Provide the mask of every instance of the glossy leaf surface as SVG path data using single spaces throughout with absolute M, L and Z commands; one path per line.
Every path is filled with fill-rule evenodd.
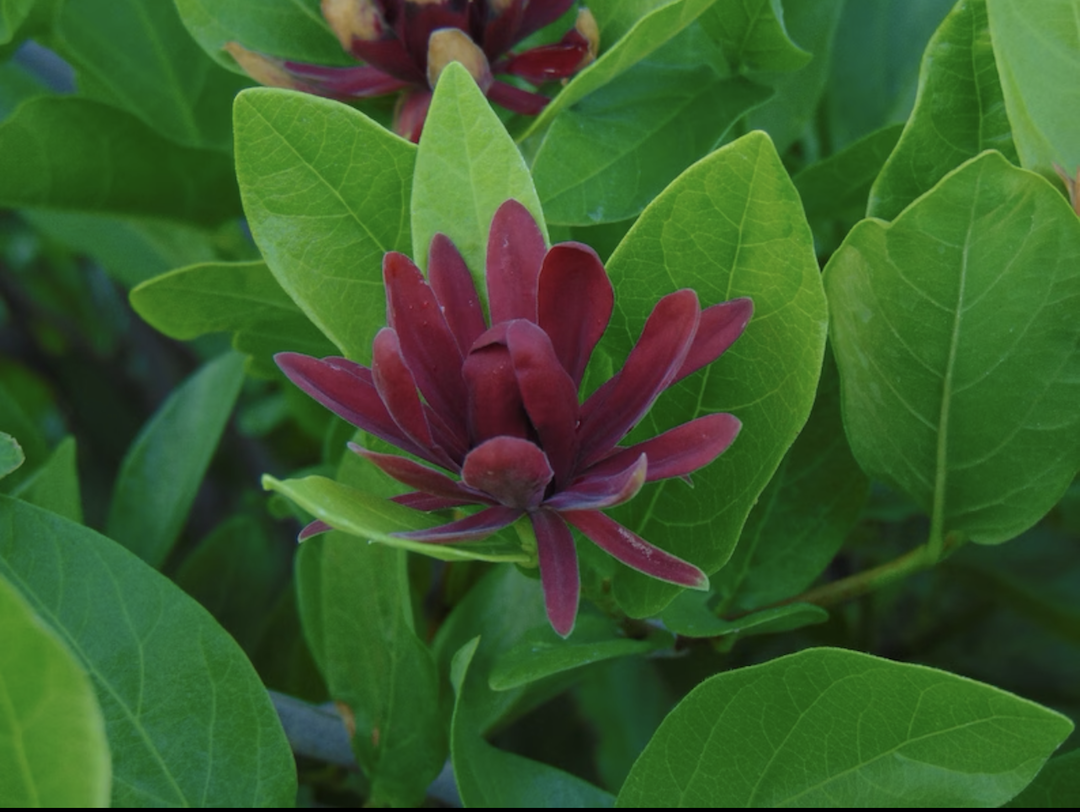
M 1080 324 L 1074 314 L 1080 295 L 1080 272 L 1072 258 L 1080 254 L 1080 223 L 1060 194 L 1037 176 L 1009 165 L 999 154 L 988 153 L 961 166 L 890 224 L 869 219 L 855 228 L 831 260 L 824 275 L 833 315 L 832 336 L 842 383 L 844 422 L 855 456 L 866 471 L 907 492 L 935 518 L 937 533 L 959 532 L 978 542 L 995 543 L 1011 539 L 1035 522 L 1059 499 L 1080 466 L 1080 416 L 1075 407 L 1080 391 Z
M 91 678 L 104 715 L 113 763 L 112 806 L 273 806 L 293 804 L 296 788 L 292 755 L 264 688 L 240 649 L 194 601 L 123 548 L 91 530 L 33 506 L 0 495 L 0 574 L 15 585 L 40 618 L 62 639 Z
M 242 355 L 228 354 L 206 365 L 174 391 L 145 426 L 126 453 L 113 493 L 107 525 L 109 535 L 153 566 L 160 568 L 178 537 L 237 398 L 244 376 Z
M 999 806 L 1023 788 L 1074 726 L 1060 714 L 990 686 L 944 672 L 839 649 L 812 649 L 759 665 L 714 676 L 697 687 L 667 717 L 635 765 L 619 796 L 618 806 L 751 807 L 804 806 L 875 807 Z
M 730 556 L 748 512 L 808 416 L 816 388 L 824 346 L 826 308 L 811 237 L 798 197 L 767 136 L 756 132 L 722 148 L 687 171 L 647 208 L 607 263 L 617 297 L 612 323 L 598 348 L 610 360 L 625 358 L 655 300 L 674 289 L 693 287 L 704 306 L 746 295 L 754 302 L 754 316 L 742 336 L 718 361 L 666 391 L 629 440 L 647 437 L 709 412 L 731 412 L 743 422 L 739 437 L 717 461 L 693 474 L 694 489 L 675 479 L 650 484 L 633 500 L 612 514 L 645 539 L 701 567 L 707 573 L 715 572 Z M 620 568 L 615 579 L 615 597 L 634 616 L 654 615 L 677 594 L 677 588 Z
M 235 104 L 237 173 L 251 229 L 268 266 L 284 290 L 319 329 L 347 356 L 362 362 L 369 358 L 372 338 L 385 321 L 385 301 L 382 282 L 382 256 L 390 250 L 409 252 L 410 236 L 408 217 L 415 147 L 393 135 L 362 114 L 336 102 L 283 90 L 257 89 L 242 92 Z
M 950 13 L 931 39 L 923 58 L 914 110 L 895 149 L 874 185 L 867 212 L 869 216 L 890 220 L 955 167 L 985 150 L 995 149 L 1011 160 L 1017 160 L 993 51 L 984 0 L 965 0 Z
M 111 778 L 111 765 L 104 720 L 90 681 L 64 643 L 39 619 L 17 590 L 0 574 L 0 638 L 5 642 L 0 660 L 0 796 L 5 807 L 108 807 Z

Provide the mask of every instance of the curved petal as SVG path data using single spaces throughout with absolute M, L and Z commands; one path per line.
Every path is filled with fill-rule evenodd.
M 473 4 L 474 11 L 474 27 L 480 34 L 480 42 L 489 60 L 493 62 L 521 38 L 518 33 L 522 22 L 524 9 L 530 3 L 519 0 L 509 2 Z M 483 18 L 484 12 L 479 9 L 486 7 L 486 19 Z
M 305 526 L 300 532 L 297 537 L 297 542 L 302 542 L 309 538 L 323 533 L 332 531 L 334 529 L 328 524 L 320 520 L 314 520 Z
M 354 452 L 370 461 L 387 474 L 402 483 L 430 495 L 452 500 L 457 500 L 467 504 L 477 503 L 494 504 L 493 500 L 483 494 L 477 493 L 439 472 L 403 457 L 371 451 L 351 442 L 347 446 Z
M 337 97 L 354 98 L 367 98 L 390 94 L 410 86 L 407 82 L 390 75 L 375 67 L 369 65 L 346 67 L 336 67 L 317 65 L 286 60 L 282 63 L 284 68 L 293 75 L 315 83 L 325 94 Z
M 626 565 L 649 576 L 678 585 L 701 590 L 708 589 L 708 578 L 702 571 L 693 565 L 668 553 L 649 543 L 625 527 L 598 511 L 562 511 L 561 516 L 609 554 Z
M 603 264 L 594 250 L 582 243 L 568 242 L 553 246 L 545 255 L 538 282 L 538 323 L 550 337 L 556 353 L 576 387 L 580 385 L 592 351 L 606 329 L 613 309 L 614 293 Z
M 488 89 L 486 95 L 492 102 L 513 112 L 523 115 L 538 115 L 547 105 L 551 100 L 547 97 L 538 93 L 521 89 L 500 80 L 495 80 Z
M 641 453 L 636 460 L 632 460 L 620 470 L 613 471 L 610 475 L 587 475 L 576 482 L 573 486 L 558 493 L 543 503 L 545 507 L 555 510 L 598 510 L 615 506 L 630 500 L 636 495 L 647 480 L 648 461 L 645 455 Z
M 468 429 L 474 446 L 491 438 L 499 436 L 528 437 L 530 429 L 509 350 L 505 344 L 505 323 L 488 331 L 476 343 L 466 359 L 462 369 L 467 391 Z
M 667 295 L 656 304 L 624 366 L 617 375 L 594 393 L 583 406 L 579 434 L 581 438 L 581 466 L 586 467 L 604 456 L 646 413 L 660 393 L 669 385 L 684 361 L 696 331 L 700 313 L 697 296 L 693 290 L 684 289 Z
M 547 333 L 534 323 L 523 320 L 516 320 L 507 325 L 506 340 L 524 407 L 554 472 L 556 488 L 568 480 L 577 454 L 577 439 L 576 432 L 579 409 L 576 386 L 561 364 Z
M 400 96 L 394 110 L 393 121 L 394 132 L 401 137 L 414 143 L 419 143 L 423 128 L 434 94 L 428 89 L 415 88 Z
M 687 477 L 693 472 L 710 463 L 728 448 L 740 431 L 742 423 L 732 414 L 719 413 L 704 416 L 678 426 L 651 439 L 618 451 L 597 463 L 583 473 L 585 477 L 608 476 L 624 467 L 643 453 L 648 459 L 647 482 L 674 477 Z
M 434 543 L 444 543 L 460 541 L 479 540 L 511 524 L 522 515 L 522 510 L 501 506 L 495 506 L 483 510 L 466 518 L 433 528 L 423 530 L 397 533 L 391 534 L 403 538 Z
M 450 239 L 442 233 L 436 233 L 432 240 L 429 251 L 428 273 L 431 287 L 440 305 L 447 324 L 454 336 L 462 356 L 466 356 L 473 344 L 487 328 L 474 282 L 464 260 Z
M 495 437 L 474 448 L 466 457 L 462 467 L 462 482 L 469 487 L 486 493 L 503 505 L 520 510 L 533 510 L 539 506 L 544 497 L 545 490 L 553 475 L 553 471 L 543 451 L 531 442 L 513 437 Z
M 504 72 L 517 76 L 535 85 L 570 77 L 590 61 L 590 47 L 588 41 L 574 30 L 562 42 L 530 49 L 510 58 L 505 65 Z
M 448 509 L 475 504 L 475 500 L 452 499 L 435 496 L 421 492 L 413 492 L 391 497 L 390 501 L 419 511 L 428 512 Z
M 530 515 L 537 542 L 538 559 L 547 616 L 555 632 L 565 639 L 572 632 L 575 622 L 579 599 L 580 586 L 577 557 L 572 533 L 557 513 L 540 509 Z
M 522 318 L 533 322 L 537 322 L 537 286 L 540 270 L 546 251 L 543 235 L 529 211 L 518 201 L 511 199 L 503 203 L 496 212 L 491 223 L 486 258 L 487 285 L 492 326 L 515 319 Z
M 725 352 L 742 333 L 753 315 L 753 301 L 744 297 L 717 304 L 702 310 L 696 334 L 685 359 L 671 383 L 675 383 L 712 362 Z
M 522 21 L 517 34 L 516 41 L 523 39 L 532 33 L 552 23 L 565 13 L 573 4 L 575 0 L 547 0 L 547 2 L 539 2 L 531 0 L 526 5 Z
M 431 455 L 405 435 L 387 410 L 374 384 L 371 371 L 367 368 L 346 359 L 332 358 L 318 359 L 298 353 L 284 352 L 274 356 L 276 364 L 294 384 L 318 402 L 351 424 L 404 450 L 426 459 Z

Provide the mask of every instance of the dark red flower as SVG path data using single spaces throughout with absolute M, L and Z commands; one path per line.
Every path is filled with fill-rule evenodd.
M 586 9 L 580 10 L 575 26 L 556 44 L 538 47 L 516 54 L 509 52 L 516 43 L 559 18 L 574 4 L 574 0 L 322 0 L 322 13 L 347 52 L 365 64 L 355 67 L 329 67 L 278 59 L 248 50 L 238 43 L 228 42 L 226 49 L 253 79 L 267 85 L 288 88 L 339 99 L 369 98 L 403 91 L 393 118 L 396 133 L 418 142 L 436 81 L 443 68 L 452 61 L 462 62 L 491 101 L 515 112 L 534 116 L 549 102 L 547 97 L 494 78 L 496 74 L 510 74 L 534 85 L 568 78 L 596 59 L 599 34 L 594 18 Z
M 619 445 L 664 389 L 717 359 L 739 337 L 752 315 L 752 302 L 742 298 L 700 309 L 696 292 L 684 288 L 659 300 L 623 368 L 582 403 L 577 395 L 591 354 L 609 322 L 614 300 L 612 286 L 594 250 L 574 241 L 547 248 L 535 221 L 522 204 L 510 199 L 495 213 L 489 236 L 486 265 L 490 328 L 466 264 L 448 237 L 436 235 L 430 248 L 428 281 L 412 261 L 398 252 L 385 255 L 383 266 L 390 324 L 375 337 L 371 369 L 342 358 L 317 359 L 293 353 L 278 354 L 277 364 L 296 385 L 350 423 L 433 465 L 350 446 L 391 476 L 415 490 L 393 500 L 423 512 L 479 504 L 482 510 L 439 527 L 399 535 L 431 543 L 478 540 L 528 515 L 534 531 L 547 613 L 554 630 L 565 637 L 574 627 L 580 579 L 571 526 L 624 564 L 656 578 L 696 589 L 707 586 L 707 577 L 696 567 L 652 545 L 601 512 L 634 497 L 645 482 L 688 475 L 714 460 L 734 439 L 742 425 L 732 414 L 708 414 L 628 448 Z M 304 529 L 303 537 L 329 528 L 318 521 Z

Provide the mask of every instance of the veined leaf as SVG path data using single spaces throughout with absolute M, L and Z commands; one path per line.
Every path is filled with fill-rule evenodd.
M 765 71 L 778 72 L 795 71 L 807 65 L 812 58 L 811 54 L 792 41 L 784 25 L 784 10 L 779 0 L 738 0 L 738 2 L 723 2 L 715 4 L 700 17 L 701 25 L 722 47 L 733 70 Z

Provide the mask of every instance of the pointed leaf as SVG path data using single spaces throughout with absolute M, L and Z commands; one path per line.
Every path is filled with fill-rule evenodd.
M 793 42 L 785 28 L 783 8 L 778 0 L 742 0 L 738 2 L 717 3 L 700 17 L 701 25 L 722 48 L 733 72 L 762 70 L 776 72 L 795 71 L 805 66 L 813 56 Z
M 237 175 L 253 235 L 266 261 L 281 286 L 315 325 L 348 357 L 366 363 L 374 335 L 385 322 L 385 303 L 381 272 L 383 255 L 390 250 L 407 251 L 409 244 L 408 209 L 415 148 L 356 111 L 329 100 L 283 90 L 255 89 L 241 92 L 235 104 Z
M 92 679 L 103 713 L 113 761 L 112 807 L 181 806 L 280 806 L 294 803 L 296 784 L 293 758 L 275 712 L 257 675 L 237 645 L 201 607 L 165 578 L 108 538 L 39 508 L 0 495 L 0 574 L 16 586 L 37 614 L 61 638 Z
M 46 462 L 16 488 L 11 494 L 25 501 L 56 513 L 77 523 L 83 523 L 83 515 L 79 481 L 76 465 L 76 445 L 74 437 L 67 436 L 56 448 Z
M 179 535 L 236 400 L 244 377 L 242 355 L 228 354 L 206 365 L 171 394 L 142 430 L 126 454 L 114 489 L 107 525 L 109 535 L 155 567 L 162 566 Z
M 1024 787 L 1074 726 L 1064 716 L 1001 690 L 945 672 L 838 649 L 812 649 L 713 677 L 698 686 L 670 713 L 634 766 L 617 800 L 620 807 L 661 806 L 726 807 L 831 806 L 847 807 L 904 806 L 919 807 L 998 806 Z
M 824 272 L 834 318 L 832 336 L 843 387 L 843 421 L 856 458 L 867 472 L 910 494 L 933 518 L 932 539 L 954 531 L 981 543 L 995 543 L 1011 539 L 1038 520 L 1060 497 L 1080 467 L 1080 415 L 1074 406 L 1080 393 L 1080 324 L 1075 317 L 1075 303 L 1080 297 L 1080 272 L 1072 258 L 1080 254 L 1080 223 L 1062 196 L 1038 176 L 1010 165 L 998 153 L 986 153 L 955 170 L 890 224 L 868 219 L 853 229 Z
M 104 719 L 90 680 L 63 640 L 44 623 L 12 585 L 0 575 L 0 637 L 4 642 L 4 652 L 0 659 L 0 797 L 5 807 L 108 807 L 110 794 L 111 764 Z

